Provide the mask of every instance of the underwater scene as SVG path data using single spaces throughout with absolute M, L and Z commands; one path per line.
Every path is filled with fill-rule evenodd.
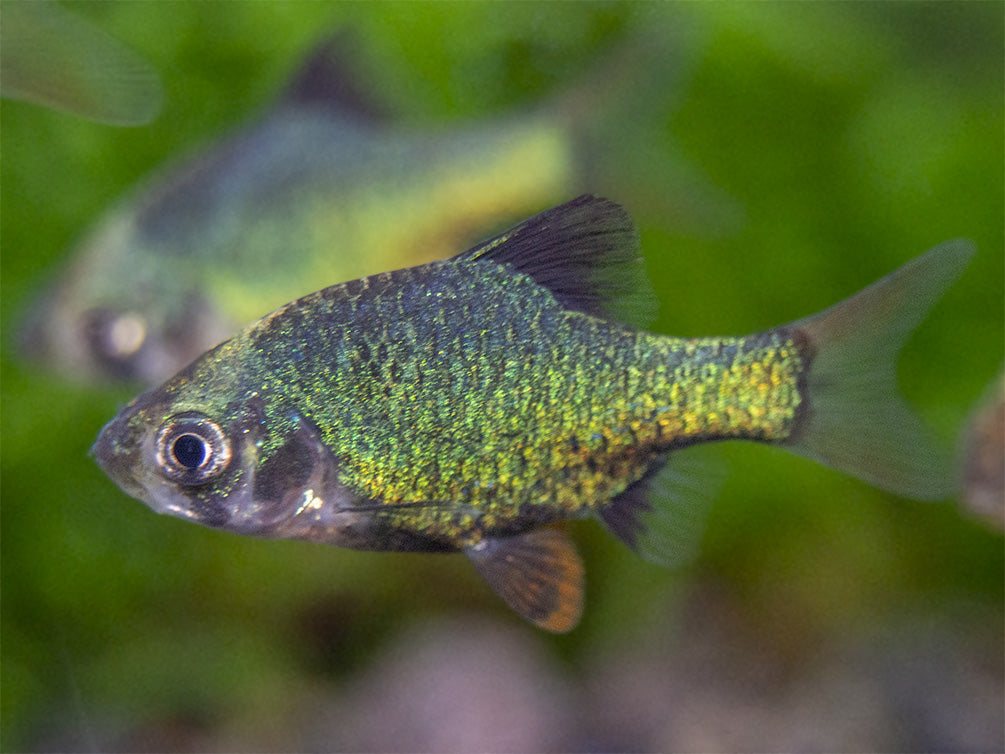
M 1000 4 L 494 3 L 15 3 L 0 5 L 2 356 L 0 747 L 3 751 L 305 751 L 1000 750 L 1005 744 L 1005 220 L 1005 10 Z

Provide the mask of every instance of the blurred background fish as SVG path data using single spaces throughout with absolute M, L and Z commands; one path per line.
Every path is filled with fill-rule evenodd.
M 81 248 L 58 289 L 41 302 L 25 337 L 26 345 L 70 377 L 99 379 L 118 378 L 155 382 L 167 376 L 253 318 L 328 281 L 339 281 L 448 254 L 456 241 L 512 213 L 530 210 L 573 184 L 572 144 L 554 118 L 527 116 L 473 124 L 440 131 L 394 128 L 378 124 L 339 66 L 333 42 L 311 56 L 276 107 L 250 125 L 150 180 L 106 217 Z
M 1005 372 L 1001 372 L 993 381 L 975 409 L 961 436 L 962 470 L 962 500 L 970 512 L 1000 529 L 1005 528 Z
M 661 309 L 652 331 L 687 336 L 759 330 L 820 310 L 944 239 L 969 236 L 978 248 L 971 265 L 904 348 L 897 377 L 906 399 L 946 445 L 956 436 L 1002 364 L 1005 323 L 1003 6 L 992 3 L 828 4 L 493 4 L 153 3 L 105 2 L 72 5 L 72 11 L 129 45 L 164 75 L 164 113 L 144 129 L 112 129 L 18 101 L 2 100 L 0 361 L 2 517 L 0 528 L 0 744 L 4 750 L 302 751 L 307 750 L 1002 750 L 1005 557 L 1002 535 L 950 503 L 913 503 L 784 452 L 736 446 L 715 448 L 731 472 L 710 512 L 696 562 L 674 572 L 648 565 L 589 523 L 572 532 L 590 569 L 585 587 L 589 610 L 574 633 L 555 638 L 524 625 L 453 556 L 374 555 L 294 542 L 250 540 L 155 516 L 113 488 L 87 453 L 101 425 L 137 392 L 134 387 L 74 384 L 18 357 L 16 325 L 35 294 L 67 261 L 78 234 L 154 167 L 249 120 L 282 91 L 304 53 L 330 28 L 359 28 L 371 90 L 403 128 L 430 129 L 506 117 L 562 95 L 640 32 L 660 42 L 680 73 L 667 99 L 645 88 L 646 68 L 630 70 L 624 95 L 639 102 L 589 158 L 595 191 L 618 198 L 636 220 Z M 740 208 L 723 223 L 678 170 L 682 162 Z
M 135 126 L 150 122 L 162 108 L 163 92 L 157 71 L 140 56 L 98 28 L 51 0 L 8 0 L 0 11 L 0 96 L 27 101 L 64 111 L 80 117 L 112 125 Z
M 109 212 L 83 242 L 57 286 L 38 303 L 22 337 L 26 350 L 70 378 L 158 383 L 259 315 L 324 285 L 449 256 L 491 230 L 575 194 L 588 179 L 587 113 L 612 107 L 620 66 L 611 61 L 581 86 L 546 106 L 438 127 L 409 127 L 389 122 L 363 87 L 352 32 L 335 33 L 308 56 L 276 104 L 255 121 L 148 179 Z M 702 193 L 701 184 L 692 178 L 689 191 Z M 643 50 L 640 44 L 620 57 Z M 605 118 L 593 115 L 593 127 Z

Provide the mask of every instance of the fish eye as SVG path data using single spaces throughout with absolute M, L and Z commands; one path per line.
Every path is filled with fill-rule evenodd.
M 167 477 L 182 484 L 191 485 L 201 484 L 217 476 L 225 470 L 231 459 L 231 445 L 219 424 L 204 416 L 192 413 L 171 417 L 158 431 L 155 442 L 157 466 Z
M 147 320 L 140 314 L 132 311 L 120 312 L 99 308 L 90 311 L 83 315 L 84 326 L 93 347 L 106 357 L 113 359 L 127 359 L 139 351 L 147 337 Z
M 201 437 L 194 434 L 184 434 L 177 437 L 172 444 L 171 453 L 175 461 L 189 469 L 196 469 L 201 465 L 207 454 L 206 441 Z

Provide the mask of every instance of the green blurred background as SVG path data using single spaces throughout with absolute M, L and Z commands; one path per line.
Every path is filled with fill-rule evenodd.
M 70 7 L 142 54 L 160 71 L 168 98 L 162 116 L 148 127 L 118 130 L 14 101 L 2 103 L 2 570 L 2 746 L 4 750 L 297 750 L 1002 749 L 1003 535 L 968 516 L 954 501 L 931 504 L 899 499 L 808 461 L 766 448 L 729 445 L 715 449 L 730 468 L 695 564 L 671 573 L 645 563 L 589 522 L 573 527 L 587 565 L 587 607 L 582 625 L 567 637 L 541 634 L 508 612 L 461 557 L 357 553 L 303 543 L 248 540 L 159 516 L 119 492 L 86 455 L 94 436 L 134 391 L 77 387 L 22 363 L 16 349 L 17 324 L 35 293 L 65 262 L 73 243 L 117 197 L 148 171 L 239 124 L 266 107 L 305 51 L 329 31 L 348 24 L 360 35 L 368 86 L 405 126 L 433 128 L 533 107 L 567 91 L 615 51 L 645 43 L 679 60 L 655 103 L 613 114 L 589 157 L 599 166 L 581 188 L 620 200 L 635 215 L 662 309 L 655 330 L 680 335 L 749 333 L 823 309 L 946 238 L 974 238 L 978 256 L 905 349 L 900 368 L 903 391 L 948 445 L 1003 363 L 1003 89 L 1002 3 L 794 4 L 397 4 L 94 2 Z M 630 85 L 655 86 L 645 67 L 629 77 Z

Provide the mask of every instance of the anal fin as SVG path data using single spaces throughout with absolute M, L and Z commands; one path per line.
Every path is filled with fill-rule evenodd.
M 713 450 L 701 445 L 673 451 L 662 461 L 658 461 L 643 478 L 633 484 L 600 510 L 599 516 L 610 531 L 645 559 L 664 566 L 680 566 L 692 560 L 699 550 L 706 517 L 712 501 L 721 487 L 725 476 L 725 469 L 711 454 Z
M 512 609 L 541 628 L 558 633 L 567 632 L 577 625 L 582 611 L 584 574 L 582 563 L 573 544 L 563 530 L 549 527 L 506 538 L 487 538 L 465 551 L 482 577 Z

